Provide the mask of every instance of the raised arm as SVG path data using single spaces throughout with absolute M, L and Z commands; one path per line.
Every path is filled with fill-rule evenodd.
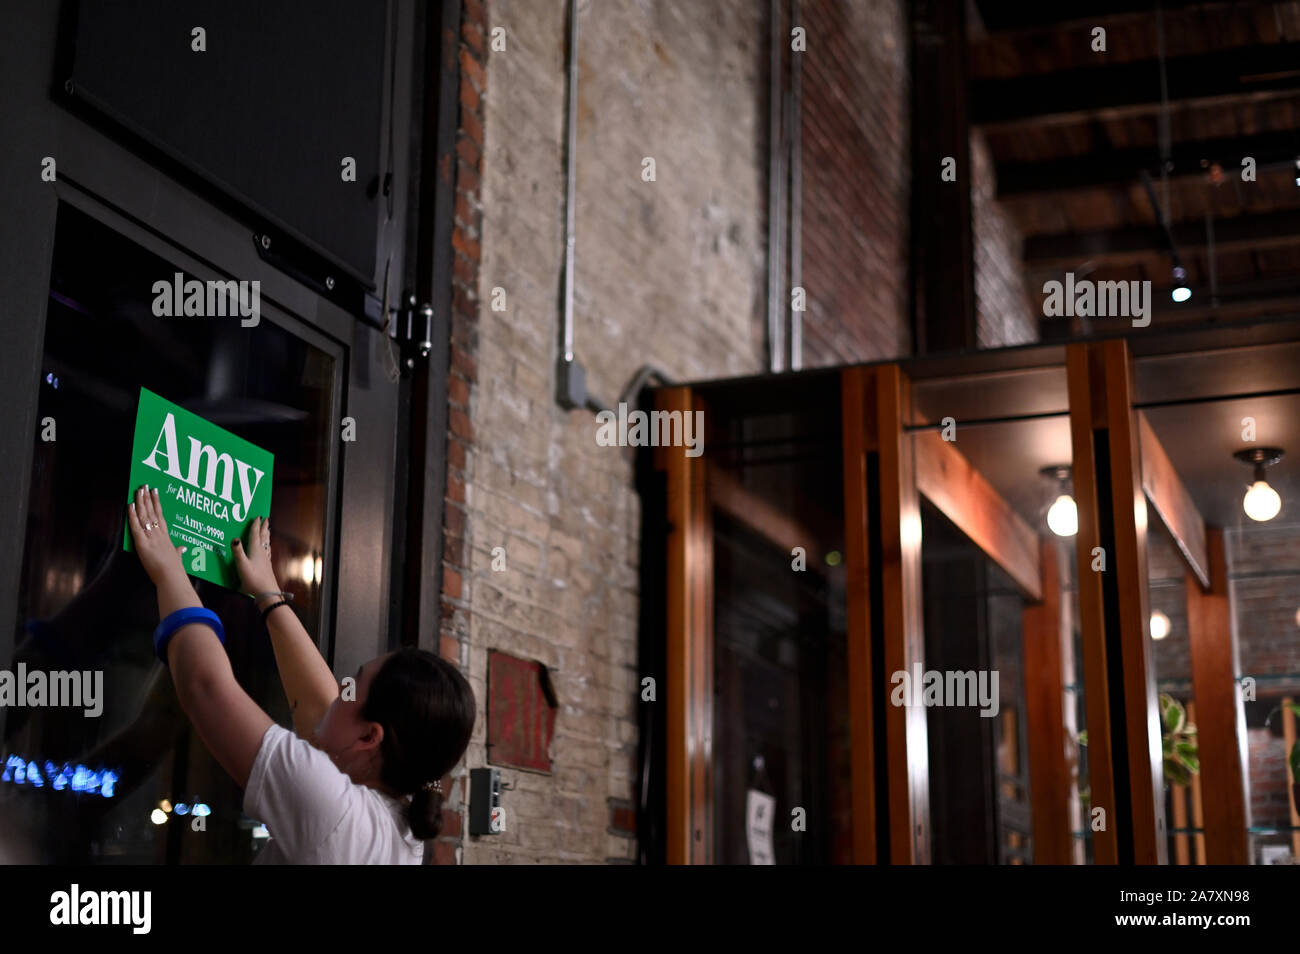
M 166 646 L 167 661 L 176 690 L 178 700 L 211 753 L 241 788 L 245 787 L 262 739 L 273 721 L 237 683 L 225 651 L 215 631 L 207 624 L 189 623 L 177 629 Z M 171 543 L 156 491 L 140 487 L 129 509 L 128 522 L 141 563 L 157 588 L 159 615 L 163 620 L 176 611 L 202 605 L 182 566 L 179 550 Z
M 339 693 L 339 686 L 314 642 L 290 606 L 282 606 L 271 611 L 266 618 L 283 687 L 291 710 L 295 732 L 301 738 L 314 742 L 315 729 Z M 262 611 L 281 600 L 270 557 L 269 519 L 256 518 L 250 526 L 248 548 L 237 539 L 232 547 L 236 565 L 246 592 L 257 595 L 257 607 Z

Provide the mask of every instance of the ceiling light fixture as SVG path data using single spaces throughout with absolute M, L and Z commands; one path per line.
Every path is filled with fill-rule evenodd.
M 1271 447 L 1244 449 L 1233 454 L 1236 459 L 1253 466 L 1254 470 L 1253 481 L 1242 501 L 1243 509 L 1247 516 L 1256 521 L 1263 522 L 1273 519 L 1280 512 L 1281 504 L 1280 495 L 1265 481 L 1265 469 L 1281 460 L 1284 454 L 1282 449 Z
M 1053 465 L 1041 469 L 1040 473 L 1059 481 L 1059 493 L 1047 512 L 1047 523 L 1052 532 L 1059 536 L 1070 537 L 1077 534 L 1078 524 L 1076 503 L 1067 491 L 1067 484 L 1071 471 L 1069 465 Z
M 1152 640 L 1162 640 L 1168 636 L 1171 626 L 1168 616 L 1161 611 L 1157 610 L 1151 614 L 1150 621 L 1150 631 Z

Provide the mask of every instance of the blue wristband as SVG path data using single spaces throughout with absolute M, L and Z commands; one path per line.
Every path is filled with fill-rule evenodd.
M 153 639 L 156 655 L 167 666 L 167 644 L 175 633 L 186 624 L 198 623 L 209 626 L 217 635 L 223 646 L 225 641 L 224 630 L 218 616 L 212 610 L 202 607 L 187 607 L 173 612 L 161 621 L 154 632 Z

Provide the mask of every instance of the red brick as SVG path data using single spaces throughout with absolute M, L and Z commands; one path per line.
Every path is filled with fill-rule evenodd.
M 482 122 L 476 111 L 468 110 L 461 114 L 461 127 L 468 139 L 481 149 L 484 141 L 484 132 Z
M 488 24 L 485 6 L 478 0 L 464 0 L 462 8 L 462 22 L 475 24 L 487 32 Z
M 478 172 L 474 166 L 460 160 L 457 165 L 457 188 L 465 190 L 476 195 L 480 187 L 480 178 Z
M 462 579 L 459 573 L 453 569 L 449 568 L 445 568 L 443 578 L 443 591 L 450 599 L 460 599 L 462 594 Z
M 460 83 L 460 89 L 459 100 L 463 108 L 462 115 L 467 111 L 475 112 L 479 111 L 480 101 L 479 93 L 475 90 L 473 86 L 466 78 L 462 77 Z
M 455 205 L 455 222 L 467 226 L 478 227 L 478 223 L 465 193 L 458 190 Z
M 447 479 L 446 499 L 459 503 L 465 503 L 465 488 L 463 482 L 449 473 Z
M 448 395 L 450 402 L 463 408 L 468 407 L 470 394 L 469 384 L 462 378 L 456 375 L 451 375 L 448 380 Z
M 460 410 L 453 408 L 449 410 L 449 425 L 451 433 L 472 442 L 473 436 L 472 426 L 467 414 Z
M 477 283 L 477 269 L 475 263 L 462 256 L 455 255 L 453 263 L 453 277 L 466 287 L 471 288 L 475 287 Z
M 472 351 L 477 351 L 477 315 L 467 314 L 463 312 L 456 311 L 452 313 L 451 336 L 452 346 L 460 346 Z
M 456 536 L 463 536 L 464 532 L 464 512 L 458 507 L 449 505 L 445 508 L 444 525 L 447 533 Z
M 459 811 L 443 808 L 442 815 L 443 822 L 440 837 L 460 838 L 461 834 L 461 816 Z M 444 791 L 448 785 L 444 780 Z
M 477 316 L 478 312 L 477 298 L 469 289 L 462 286 L 458 286 L 453 289 L 453 297 L 452 301 L 453 313 L 461 313 Z
M 476 57 L 482 58 L 484 51 L 484 34 L 482 26 L 477 23 L 467 21 L 462 27 L 461 35 L 466 45 Z
M 476 380 L 476 360 L 462 347 L 453 343 L 451 351 L 451 368 L 471 381 Z
M 440 637 L 440 655 L 447 660 L 459 664 L 460 658 L 460 645 L 459 641 L 451 637 L 445 635 Z
M 482 93 L 486 84 L 486 76 L 482 65 L 469 49 L 462 47 L 459 57 L 462 75 L 470 80 L 478 92 Z
M 477 170 L 481 170 L 481 151 L 476 143 L 466 135 L 461 135 L 457 143 L 457 156 L 463 162 L 473 167 Z
M 457 536 L 444 535 L 443 542 L 443 557 L 444 561 L 453 566 L 462 566 L 463 548 L 463 539 Z
M 458 439 L 449 436 L 448 440 L 446 453 L 449 466 L 456 468 L 463 471 L 466 463 L 466 445 Z M 455 380 L 457 376 L 453 375 L 451 379 Z
M 433 842 L 432 858 L 431 863 L 438 865 L 456 865 L 455 849 L 456 847 L 455 842 L 438 839 Z
M 462 227 L 458 226 L 453 229 L 452 242 L 453 248 L 460 252 L 476 264 L 480 261 L 481 248 L 478 242 L 468 236 Z

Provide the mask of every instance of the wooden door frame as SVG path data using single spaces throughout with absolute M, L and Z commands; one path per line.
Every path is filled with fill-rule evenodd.
M 1105 810 L 1104 827 L 1093 831 L 1094 861 L 1099 864 L 1165 864 L 1167 857 L 1160 722 L 1150 652 L 1146 552 L 1148 511 L 1141 470 L 1139 419 L 1134 404 L 1132 358 L 1125 340 L 1067 345 L 1067 370 L 1073 451 L 1073 473 L 1080 528 L 1076 539 L 1092 808 Z M 1093 570 L 1097 552 L 1104 556 L 1105 570 Z
M 873 673 L 871 583 L 869 562 L 871 521 L 868 486 L 869 455 L 876 447 L 876 421 L 872 412 L 874 375 L 869 368 L 856 367 L 843 370 L 841 380 L 845 523 L 845 549 L 847 624 L 846 650 L 849 674 L 853 857 L 855 864 L 876 864 L 889 836 L 881 837 L 877 812 L 885 810 L 888 799 L 877 796 L 876 724 L 877 691 L 884 692 L 884 682 Z
M 712 520 L 707 501 L 707 456 L 687 457 L 685 447 L 656 447 L 656 466 L 666 474 L 666 503 L 668 523 L 666 598 L 666 669 L 663 688 L 666 707 L 666 859 L 668 864 L 710 864 L 713 859 L 712 805 L 713 799 L 712 743 L 713 713 L 713 581 Z M 688 387 L 674 387 L 656 391 L 656 410 L 686 415 L 705 408 L 702 399 Z
M 853 855 L 855 863 L 925 863 L 928 859 L 928 758 L 924 709 L 890 706 L 883 709 L 887 775 L 877 780 L 877 706 L 889 689 L 872 671 L 872 582 L 879 589 L 884 671 L 894 672 L 924 661 L 920 609 L 920 519 L 910 436 L 903 432 L 911 386 L 898 366 L 844 369 L 841 380 L 846 506 L 846 559 L 848 590 Z M 690 459 L 681 448 L 659 447 L 654 460 L 666 479 L 667 540 L 666 621 L 666 858 L 669 864 L 707 864 L 713 861 L 712 803 L 713 563 L 708 454 Z M 656 410 L 686 413 L 706 409 L 700 395 L 687 386 L 656 391 Z M 878 481 L 881 517 L 874 526 L 880 539 L 870 542 L 869 480 Z M 883 556 L 874 582 L 868 555 L 873 544 Z M 888 858 L 881 857 L 880 832 L 888 832 Z M 779 535 L 783 525 L 773 518 L 768 529 Z M 735 502 L 737 488 L 718 487 Z M 888 803 L 888 817 L 876 818 Z

